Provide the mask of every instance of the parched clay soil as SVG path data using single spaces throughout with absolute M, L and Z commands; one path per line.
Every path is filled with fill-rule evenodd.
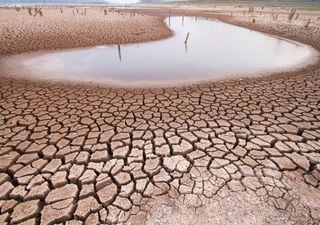
M 118 44 L 140 42 L 162 39 L 172 35 L 170 29 L 165 26 L 162 18 L 158 17 L 148 16 L 133 12 L 118 12 L 118 10 L 110 8 L 106 8 L 106 16 L 103 9 L 97 8 L 83 9 L 63 8 L 61 13 L 60 9 L 47 9 L 42 9 L 44 15 L 30 16 L 26 8 L 19 11 L 12 9 L 0 9 L 0 54 L 10 54 L 37 50 L 50 49 L 59 49 L 85 47 L 107 44 Z
M 320 63 L 300 71 L 253 79 L 234 80 L 171 88 L 145 89 L 124 89 L 26 81 L 0 78 L 0 220 L 2 224 L 101 224 L 300 224 L 320 224 Z M 193 11 L 187 6 L 170 12 L 216 17 L 237 24 L 287 37 L 308 43 L 319 49 L 319 26 L 315 23 L 309 26 L 287 23 L 286 20 L 273 22 L 261 19 L 252 24 L 251 18 L 230 16 L 221 9 L 222 14 Z M 168 9 L 144 9 L 140 12 L 153 14 L 164 13 Z

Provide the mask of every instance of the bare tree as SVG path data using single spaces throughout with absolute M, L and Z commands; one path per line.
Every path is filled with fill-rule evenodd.
M 276 14 L 273 19 L 276 20 L 278 19 L 278 14 Z
M 291 21 L 294 16 L 296 12 L 296 8 L 292 8 L 288 16 L 288 20 Z
M 309 19 L 305 26 L 305 28 L 308 28 L 311 22 L 311 19 Z
M 38 13 L 41 18 L 43 15 L 42 9 L 40 8 L 35 8 L 35 12 L 34 17 L 38 15 Z
M 30 8 L 27 8 L 27 10 L 30 16 L 32 16 L 32 8 L 28 7 Z

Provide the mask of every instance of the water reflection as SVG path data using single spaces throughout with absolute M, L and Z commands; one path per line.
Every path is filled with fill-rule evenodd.
M 275 69 L 282 69 L 294 66 L 306 60 L 313 53 L 309 47 L 279 39 L 253 31 L 216 21 L 190 17 L 169 17 L 165 21 L 175 33 L 173 37 L 165 40 L 136 44 L 108 46 L 100 46 L 92 48 L 53 52 L 36 56 L 26 54 L 27 59 L 20 62 L 36 79 L 52 79 L 87 80 L 100 82 L 109 80 L 134 83 L 145 82 L 157 83 L 158 82 L 171 83 L 175 81 L 180 81 L 228 78 L 228 74 L 245 73 Z M 15 62 L 19 61 L 18 57 L 11 57 Z M 186 39 L 188 32 L 190 36 Z

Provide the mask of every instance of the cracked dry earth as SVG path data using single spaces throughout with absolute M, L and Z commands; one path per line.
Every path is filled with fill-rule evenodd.
M 320 69 L 317 65 L 315 69 L 254 79 L 220 82 L 166 89 L 122 89 L 52 83 L 46 83 L 0 78 L 0 224 L 186 224 L 320 224 Z
M 192 224 L 320 224 L 320 193 L 319 189 L 320 171 L 320 118 L 319 105 L 320 87 L 319 70 L 302 75 L 278 77 L 276 83 L 273 76 L 259 79 L 214 83 L 204 86 L 151 90 L 129 90 L 46 84 L 1 79 L 0 172 L 1 223 L 7 224 L 52 224 L 56 223 L 75 224 Z

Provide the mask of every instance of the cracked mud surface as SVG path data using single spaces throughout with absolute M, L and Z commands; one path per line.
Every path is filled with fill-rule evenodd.
M 124 89 L 34 82 L 0 78 L 0 222 L 4 224 L 101 224 L 316 224 L 320 223 L 320 70 L 318 65 L 302 71 L 254 79 L 220 82 L 182 87 L 161 89 Z
M 161 18 L 152 16 L 148 16 L 133 12 L 128 13 L 111 8 L 106 8 L 107 14 L 105 15 L 103 10 L 99 8 L 90 8 L 86 10 L 86 15 L 82 15 L 84 9 L 63 8 L 62 14 L 60 9 L 43 9 L 44 16 L 42 17 L 29 15 L 26 9 L 21 9 L 19 12 L 14 9 L 0 9 L 0 54 L 8 54 L 47 49 L 59 49 L 85 47 L 110 44 L 134 43 L 161 39 L 172 36 L 171 32 L 165 25 Z
M 13 223 L 28 221 L 33 223 L 50 224 L 72 220 L 86 221 L 86 224 L 134 222 L 138 224 L 146 219 L 146 223 L 153 224 L 158 220 L 160 225 L 169 220 L 168 213 L 179 223 L 194 218 L 204 219 L 204 215 L 208 215 L 206 224 L 222 224 L 226 221 L 240 223 L 233 215 L 241 215 L 253 224 L 269 221 L 273 224 L 305 224 L 319 223 L 320 138 L 319 105 L 320 85 L 319 70 L 314 73 L 301 76 L 279 78 L 276 83 L 270 78 L 257 81 L 245 81 L 213 84 L 208 87 L 194 87 L 177 89 L 136 91 L 34 84 L 26 82 L 1 80 L 1 148 L 0 165 L 1 221 Z M 160 204 L 161 200 L 167 204 Z

